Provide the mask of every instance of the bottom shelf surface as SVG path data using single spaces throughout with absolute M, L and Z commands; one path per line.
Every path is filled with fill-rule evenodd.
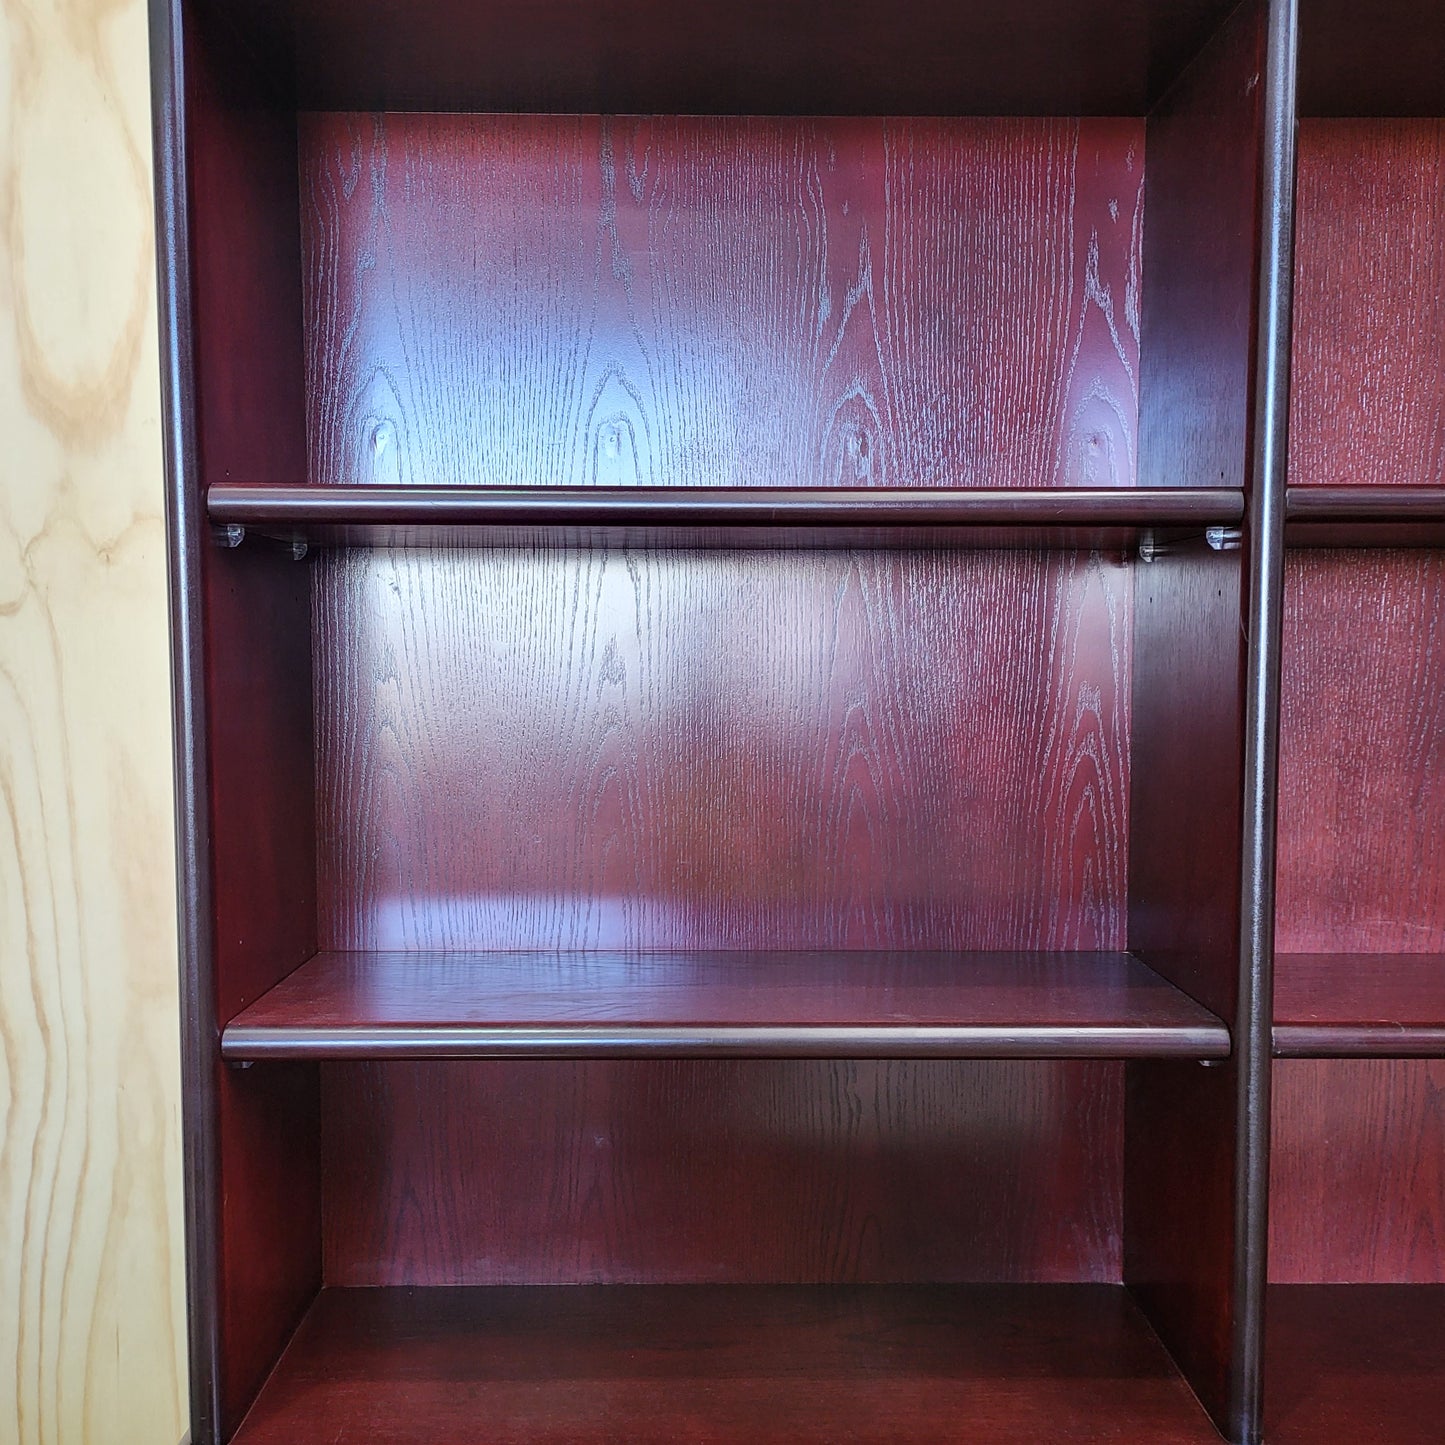
M 385 1440 L 392 1445 L 504 1445 L 508 1442 L 1021 1442 L 1211 1442 L 1219 1437 L 1127 1291 L 1110 1285 L 948 1286 L 663 1286 L 328 1289 L 321 1292 L 235 1438 L 239 1445 L 281 1445 L 314 1438 L 338 1445 Z
M 1296 1285 L 1271 1287 L 1267 1304 L 1266 1397 L 1266 1445 L 1324 1445 L 1331 1441 L 1356 1445 L 1439 1445 L 1445 1438 L 1445 1285 Z

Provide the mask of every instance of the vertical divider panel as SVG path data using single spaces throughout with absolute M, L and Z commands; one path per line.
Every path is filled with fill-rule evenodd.
M 225 1021 L 316 951 L 316 916 L 309 567 L 265 542 L 231 550 L 215 544 L 204 514 L 206 485 L 241 476 L 301 483 L 306 475 L 299 227 L 294 111 L 286 100 L 259 95 L 249 78 L 208 62 L 241 53 L 228 43 L 209 52 L 205 28 L 182 0 L 154 0 L 152 9 L 158 172 L 158 256 L 167 419 L 168 523 L 172 580 L 183 1006 L 183 1076 L 193 1445 L 228 1439 L 320 1284 L 319 1092 L 316 1066 L 238 1072 L 220 1064 L 218 1036 Z
M 1234 1054 L 1224 1066 L 1141 1061 L 1127 1066 L 1124 1276 L 1223 1434 L 1242 1445 L 1259 1440 L 1269 1108 L 1269 1024 L 1279 637 L 1294 120 L 1295 0 L 1252 0 L 1241 6 L 1149 116 L 1141 394 L 1141 483 L 1246 486 L 1249 518 L 1237 552 L 1182 539 L 1139 567 L 1136 596 L 1129 945 L 1154 968 L 1230 1022 Z

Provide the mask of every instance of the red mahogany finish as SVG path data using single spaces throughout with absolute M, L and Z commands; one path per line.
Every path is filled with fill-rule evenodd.
M 1274 1046 L 1277 1056 L 1334 1057 L 1359 1055 L 1445 1057 L 1445 953 L 1364 953 L 1278 955 L 1276 959 Z
M 497 486 L 1128 487 L 1136 482 L 1144 126 L 1137 120 L 907 120 L 331 114 L 301 119 L 311 482 L 435 487 L 473 479 Z
M 274 538 L 336 546 L 433 546 L 772 548 L 1046 547 L 1063 550 L 1135 550 L 1147 535 L 1163 544 L 1240 522 L 1244 497 L 1228 489 L 971 488 L 833 487 L 536 487 L 335 485 L 292 487 L 272 484 L 217 484 L 207 492 L 208 516 L 218 525 L 244 527 Z
M 956 1441 L 961 1420 L 974 1438 L 995 1445 L 1034 1445 L 1038 1440 L 1208 1445 L 1218 1437 L 1124 1290 L 1106 1287 L 1024 1288 L 700 1289 L 674 1286 L 648 1289 L 330 1290 L 323 1292 L 237 1438 L 239 1445 L 287 1445 L 321 1429 L 337 1445 L 385 1440 L 395 1445 L 523 1445 L 524 1441 L 579 1445 L 616 1441 L 621 1420 L 629 1441 L 756 1445 L 782 1441 L 890 1445 L 900 1440 Z
M 1445 952 L 1445 674 L 1445 551 L 1311 552 L 1292 556 L 1285 589 L 1286 652 L 1282 678 L 1281 823 L 1277 945 L 1282 952 Z
M 1368 14 L 1333 0 L 1312 0 L 1302 12 L 1302 99 L 1311 113 L 1349 118 L 1310 120 L 1301 127 L 1289 509 L 1291 542 L 1330 550 L 1295 554 L 1286 578 L 1281 754 L 1281 829 L 1274 1039 L 1283 1061 L 1275 1069 L 1271 1192 L 1267 1439 L 1287 1444 L 1328 1439 L 1408 1445 L 1438 1438 L 1445 1401 L 1445 1109 L 1445 640 L 1445 408 L 1445 312 L 1438 295 L 1445 261 L 1444 26 L 1437 6 L 1387 0 Z
M 347 1063 L 322 1067 L 327 1282 L 339 1285 L 727 1283 L 1112 1282 L 1120 1278 L 1123 1065 L 1100 1061 L 780 1060 L 693 1059 Z
M 1287 495 L 1287 542 L 1294 547 L 1445 547 L 1445 487 L 1390 484 L 1381 485 L 1332 485 L 1290 486 Z
M 714 114 L 1013 115 L 1141 114 L 1233 6 L 1223 0 L 972 0 L 969 5 L 903 0 L 884 11 L 857 1 L 711 0 L 681 8 L 667 0 L 627 0 L 602 6 L 587 0 L 531 0 L 525 5 L 477 5 L 458 0 L 257 0 L 243 8 L 207 0 L 204 5 L 293 84 L 302 110 L 359 106 L 373 109 Z
M 199 924 L 205 942 L 186 962 L 205 1055 L 188 1074 L 190 1128 L 205 1134 L 207 1191 L 197 1182 L 188 1240 L 193 1280 L 203 1310 L 212 1312 L 212 1340 L 195 1344 L 191 1383 L 199 1435 L 232 1430 L 319 1286 L 320 1197 L 317 1082 L 314 1069 L 288 1067 L 268 1077 L 242 1076 L 222 1067 L 217 1046 L 223 1022 L 315 952 L 317 918 L 309 576 L 272 551 L 223 551 L 211 545 L 198 504 L 195 530 L 184 542 L 187 565 L 172 564 L 177 583 L 190 591 L 206 664 L 191 705 L 204 723 L 196 738 L 195 785 L 208 798 L 204 821 L 187 808 L 208 900 Z M 188 306 L 192 333 L 194 474 L 181 479 L 200 504 L 207 483 L 259 474 L 295 482 L 305 478 L 304 380 L 294 117 L 248 99 L 219 58 L 196 46 L 185 69 L 190 217 Z
M 1124 1277 L 1220 1427 L 1234 1438 L 1251 1438 L 1258 1409 L 1265 1118 L 1256 1101 L 1270 1063 L 1251 1031 L 1250 983 L 1259 965 L 1244 941 L 1243 908 L 1251 890 L 1268 891 L 1267 874 L 1245 828 L 1246 745 L 1268 734 L 1268 694 L 1250 702 L 1238 639 L 1253 630 L 1262 644 L 1269 630 L 1254 611 L 1248 586 L 1273 544 L 1248 536 L 1254 556 L 1178 546 L 1136 569 L 1127 945 L 1155 970 L 1229 1022 L 1235 1047 L 1229 1064 L 1211 1071 L 1167 1061 L 1131 1064 L 1127 1079 Z M 1250 475 L 1258 255 L 1263 217 L 1262 147 L 1250 144 L 1265 116 L 1266 8 L 1241 6 L 1150 115 L 1146 144 L 1150 153 L 1143 320 L 1141 482 L 1268 486 L 1268 478 Z
M 1127 809 L 1130 575 L 1118 562 L 1066 553 L 584 553 L 469 550 L 323 553 L 313 566 L 322 947 L 329 949 L 1122 949 L 1124 928 Z
M 1276 1065 L 1270 1255 L 1271 1279 L 1278 1283 L 1445 1283 L 1445 1059 L 1358 1058 L 1339 1060 L 1288 1060 Z
M 1350 1441 L 1354 1445 L 1436 1445 L 1445 1408 L 1445 1376 L 1440 1363 L 1445 1354 L 1445 1287 L 1433 1286 L 1273 1287 L 1269 1297 L 1269 1350 L 1271 1389 L 1265 1417 L 1269 1445 L 1316 1445 L 1323 1441 Z
M 1132 0 L 733 4 L 152 0 L 177 692 L 193 1445 L 354 1440 L 1120 1440 L 1172 1442 L 1258 1439 L 1267 1103 L 1273 763 L 1283 379 L 1294 49 L 1290 0 Z
M 1294 362 L 1291 398 L 1290 481 L 1292 486 L 1412 486 L 1438 489 L 1445 487 L 1445 262 L 1445 120 L 1314 120 L 1302 124 L 1299 147 Z
M 1228 1031 L 1220 1021 L 1129 956 L 1120 954 L 975 954 L 866 952 L 622 954 L 436 953 L 321 953 L 226 1026 L 221 1050 L 228 1059 L 684 1055 L 906 1057 L 1118 1057 L 1173 1054 L 1219 1058 L 1229 1051 Z
M 1435 0 L 1373 0 L 1366 13 L 1355 0 L 1306 0 L 1301 4 L 1300 73 L 1300 114 L 1310 117 L 1445 117 L 1445 32 Z

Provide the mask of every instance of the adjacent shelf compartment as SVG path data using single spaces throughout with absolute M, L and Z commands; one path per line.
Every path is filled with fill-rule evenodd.
M 319 953 L 241 1013 L 224 1030 L 221 1050 L 227 1060 L 666 1056 L 1038 1058 L 1227 1057 L 1229 1032 L 1220 1020 L 1127 953 L 784 952 L 761 950 L 735 953 Z
M 1316 1445 L 1325 1441 L 1349 1441 L 1353 1445 L 1437 1445 L 1445 1408 L 1445 1285 L 1279 1285 L 1271 1287 L 1268 1306 L 1266 1439 L 1270 1445 Z
M 1279 1057 L 1317 1058 L 1340 1057 L 1445 1057 L 1445 955 L 1396 953 L 1282 954 L 1275 963 L 1274 1053 Z
M 1445 547 L 1445 487 L 1432 486 L 1330 485 L 1289 486 L 1286 495 L 1286 541 L 1296 547 Z
M 1237 526 L 1244 514 L 1243 493 L 1232 488 L 1096 488 L 676 487 L 276 485 L 221 483 L 208 488 L 209 519 L 218 527 L 240 527 L 277 539 L 323 545 L 527 545 L 616 541 L 637 545 L 850 547 L 987 546 L 1130 547 L 1150 528 L 1198 534 Z
M 473 1438 L 482 1420 L 491 1445 L 602 1442 L 727 1442 L 952 1440 L 960 1431 L 990 1445 L 1056 1440 L 1174 1445 L 1219 1445 L 1211 1424 L 1126 1290 L 1118 1286 L 664 1287 L 325 1290 L 316 1301 L 236 1436 L 236 1445 L 292 1445 L 323 1429 L 330 1445 L 419 1445 Z

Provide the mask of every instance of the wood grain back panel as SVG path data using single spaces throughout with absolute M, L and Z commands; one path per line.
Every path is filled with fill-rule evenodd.
M 322 946 L 330 948 L 749 948 L 863 947 L 1119 949 L 1122 945 L 1126 856 L 1130 590 L 1127 570 L 1105 559 L 1070 554 L 370 552 L 331 554 L 316 561 L 315 626 Z
M 1442 485 L 1445 481 L 1445 120 L 1312 120 L 1301 123 L 1298 156 L 1293 356 L 1289 481 L 1295 485 Z
M 1277 902 L 1277 945 L 1281 954 L 1343 952 L 1439 952 L 1445 948 L 1445 551 L 1307 552 L 1290 556 L 1286 578 L 1285 648 L 1282 675 L 1280 844 Z
M 1445 1284 L 1445 1060 L 1281 1060 L 1275 1066 L 1271 1182 L 1270 1279 L 1281 1284 L 1340 1283 Z
M 301 118 L 311 480 L 319 482 L 671 485 L 1133 486 L 1136 476 L 1143 127 L 1139 120 L 928 120 L 320 114 Z
M 1123 1066 L 1111 1062 L 651 1061 L 329 1064 L 322 1067 L 325 1168 L 326 1280 L 331 1285 L 707 1282 L 1113 1281 L 1119 1278 Z

